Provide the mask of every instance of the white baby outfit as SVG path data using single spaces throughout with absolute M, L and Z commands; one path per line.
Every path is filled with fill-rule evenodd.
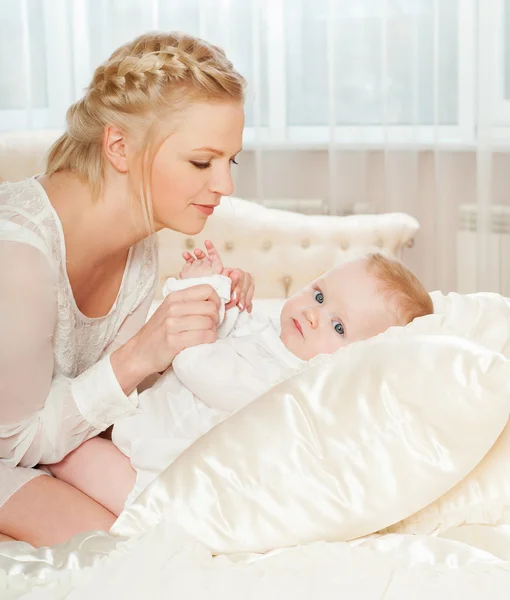
M 291 353 L 284 345 L 279 336 L 279 326 L 266 316 L 241 312 L 235 307 L 226 312 L 218 330 L 218 340 L 213 344 L 206 344 L 186 349 L 173 360 L 173 368 L 166 371 L 153 387 L 140 394 L 138 412 L 116 421 L 111 439 L 130 459 L 137 474 L 136 485 L 127 502 L 126 507 L 174 460 L 197 439 L 215 425 L 303 367 L 306 363 Z M 202 283 L 210 283 L 219 294 L 223 306 L 230 298 L 230 279 L 220 275 L 179 281 L 171 278 L 165 285 L 164 294 Z

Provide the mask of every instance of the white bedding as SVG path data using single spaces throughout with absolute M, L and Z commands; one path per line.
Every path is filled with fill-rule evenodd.
M 44 587 L 41 581 L 28 592 L 27 586 L 34 584 L 20 577 L 10 592 L 4 591 L 1 598 L 15 598 L 83 600 L 153 600 L 179 598 L 190 600 L 287 600 L 333 599 L 366 600 L 481 600 L 508 600 L 510 587 L 510 562 L 497 558 L 503 548 L 508 552 L 510 533 L 504 527 L 483 529 L 475 535 L 487 546 L 487 538 L 491 539 L 492 555 L 487 547 L 479 549 L 475 541 L 470 545 L 442 538 L 399 535 L 376 536 L 350 543 L 318 543 L 308 546 L 275 551 L 266 555 L 212 557 L 205 547 L 187 537 L 173 525 L 166 524 L 140 537 L 121 544 L 108 557 L 99 558 L 95 568 L 82 571 L 46 572 Z M 462 527 L 453 534 L 462 536 Z M 107 539 L 102 538 L 104 552 Z
M 0 598 L 184 598 L 192 600 L 348 598 L 392 600 L 510 598 L 510 536 L 508 480 L 506 445 L 510 407 L 510 306 L 497 295 L 434 296 L 437 313 L 402 329 L 393 329 L 374 340 L 353 345 L 273 388 L 259 399 L 205 435 L 172 464 L 117 521 L 110 534 L 95 533 L 79 536 L 59 548 L 35 551 L 28 546 L 17 543 L 0 545 Z M 400 533 L 372 534 L 397 522 Z

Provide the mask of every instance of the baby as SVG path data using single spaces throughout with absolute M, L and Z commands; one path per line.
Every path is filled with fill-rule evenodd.
M 127 505 L 180 454 L 196 440 L 215 425 L 306 365 L 308 361 L 321 354 L 330 354 L 351 343 L 373 337 L 396 325 L 405 326 L 415 318 L 433 313 L 432 302 L 424 287 L 410 271 L 398 262 L 379 254 L 370 254 L 337 266 L 295 294 L 285 302 L 278 323 L 263 315 L 240 312 L 236 307 L 224 312 L 224 305 L 230 300 L 230 279 L 221 275 L 223 268 L 221 258 L 211 242 L 206 242 L 206 252 L 184 253 L 185 263 L 179 280 L 171 279 L 165 284 L 164 293 L 203 283 L 210 283 L 217 291 L 222 301 L 218 339 L 215 343 L 186 349 L 174 359 L 173 367 L 164 373 L 154 386 L 139 396 L 139 412 L 116 422 L 111 440 L 129 458 L 137 474 L 136 483 L 127 501 Z

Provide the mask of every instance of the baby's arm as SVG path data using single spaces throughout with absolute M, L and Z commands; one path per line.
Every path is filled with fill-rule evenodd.
M 76 488 L 95 500 L 117 516 L 122 512 L 125 502 L 135 483 L 136 473 L 132 467 L 130 461 L 111 441 L 96 437 L 87 441 L 65 457 L 61 462 L 47 466 L 53 475 Z
M 264 392 L 270 387 L 264 368 L 256 359 L 252 360 L 238 353 L 230 338 L 219 339 L 215 344 L 206 344 L 187 349 L 176 356 L 173 362 L 173 371 L 175 375 L 193 394 L 210 407 L 230 414 L 245 406 Z

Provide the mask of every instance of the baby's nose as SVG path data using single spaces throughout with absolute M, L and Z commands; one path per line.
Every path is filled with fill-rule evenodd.
M 312 329 L 316 329 L 318 325 L 319 321 L 319 316 L 317 310 L 313 308 L 310 308 L 305 310 L 305 317 L 309 323 L 309 324 Z

